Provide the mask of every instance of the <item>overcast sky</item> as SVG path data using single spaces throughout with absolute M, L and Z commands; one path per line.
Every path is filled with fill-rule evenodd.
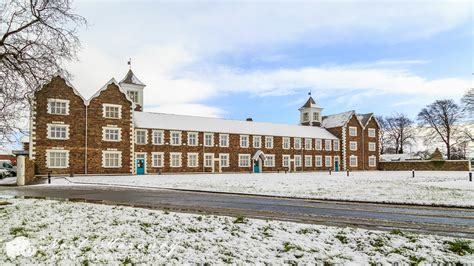
M 472 87 L 473 37 L 473 9 L 470 2 L 398 1 L 371 1 L 357 2 L 341 1 L 301 2 L 297 3 L 264 1 L 253 3 L 187 1 L 169 2 L 145 1 L 75 1 L 76 12 L 87 18 L 91 25 L 80 33 L 83 49 L 79 54 L 80 62 L 69 64 L 68 68 L 74 75 L 73 85 L 87 98 L 113 77 L 120 81 L 128 70 L 127 61 L 132 57 L 132 69 L 140 80 L 146 84 L 144 104 L 146 111 L 151 111 L 243 119 L 250 116 L 259 121 L 298 123 L 298 109 L 305 101 L 309 90 L 325 114 L 354 110 L 385 115 L 398 111 L 406 113 L 413 118 L 422 107 L 436 99 L 451 98 L 458 100 L 467 89 Z

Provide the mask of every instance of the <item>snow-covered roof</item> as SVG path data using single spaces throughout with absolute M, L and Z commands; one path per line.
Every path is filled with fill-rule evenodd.
M 300 109 L 315 107 L 318 107 L 319 108 L 316 104 L 315 100 L 310 96 L 306 102 Z
M 130 68 L 126 75 L 120 82 L 121 83 L 136 84 L 134 85 L 147 86 L 137 78 L 131 69 Z
M 132 104 L 132 108 L 135 109 L 135 104 L 131 99 L 129 95 L 127 94 L 126 90 L 121 87 L 119 83 L 116 82 L 115 78 L 112 78 L 100 89 L 93 95 L 90 98 L 90 99 L 85 102 L 87 106 L 88 105 L 89 105 L 92 100 L 100 95 L 101 92 L 107 89 L 110 84 L 113 84 L 117 86 L 120 92 L 124 94 L 125 98 Z
M 381 154 L 380 156 L 380 160 L 383 161 L 398 161 L 415 160 L 420 160 L 421 158 L 422 157 L 412 154 Z
M 338 139 L 326 129 L 319 127 L 304 126 L 296 125 L 282 124 L 224 119 L 181 115 L 159 113 L 141 112 L 134 112 L 134 123 L 136 128 L 162 129 L 187 131 L 208 132 L 239 134 L 261 135 L 266 136 L 282 136 L 307 138 Z
M 349 111 L 341 113 L 325 116 L 323 116 L 322 126 L 326 128 L 342 127 L 346 124 L 355 112 L 355 111 L 351 110 L 353 111 Z
M 357 114 L 357 118 L 363 126 L 363 127 L 367 126 L 367 124 L 370 118 L 372 117 L 373 113 L 369 113 L 365 114 Z

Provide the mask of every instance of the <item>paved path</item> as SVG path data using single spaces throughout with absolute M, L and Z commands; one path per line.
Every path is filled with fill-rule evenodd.
M 0 188 L 0 195 L 7 195 L 38 197 L 56 198 L 112 204 L 120 204 L 140 207 L 164 209 L 186 212 L 201 212 L 224 215 L 242 215 L 249 217 L 342 226 L 351 226 L 371 229 L 386 230 L 399 229 L 424 233 L 465 237 L 474 239 L 474 209 L 432 207 L 420 206 L 408 206 L 388 204 L 354 203 L 331 201 L 294 199 L 263 196 L 250 196 L 180 191 L 165 189 L 137 189 L 99 186 L 44 186 L 10 187 Z

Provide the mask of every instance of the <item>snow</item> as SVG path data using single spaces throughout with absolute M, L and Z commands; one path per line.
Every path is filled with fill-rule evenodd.
M 236 134 L 245 134 L 269 136 L 286 136 L 307 138 L 338 139 L 326 129 L 319 127 L 315 127 L 261 122 L 233 120 L 182 115 L 145 112 L 134 112 L 134 120 L 135 128 L 141 128 L 162 129 L 203 132 L 210 132 Z
M 474 182 L 468 182 L 468 172 L 416 171 L 416 177 L 412 178 L 411 171 L 372 171 L 368 172 L 351 172 L 348 178 L 345 172 L 333 172 L 331 176 L 326 172 L 289 173 L 233 174 L 190 174 L 127 176 L 77 176 L 66 179 L 73 182 L 130 186 L 185 189 L 243 193 L 324 199 L 369 201 L 403 203 L 452 205 L 461 206 L 474 206 Z M 69 182 L 55 180 L 52 185 L 68 185 Z
M 324 264 L 363 264 L 376 263 L 387 264 L 397 262 L 403 264 L 421 260 L 425 263 L 471 263 L 474 259 L 474 254 L 459 255 L 450 251 L 448 241 L 468 241 L 439 236 L 419 235 L 396 231 L 388 232 L 372 231 L 361 229 L 302 224 L 220 216 L 173 213 L 129 207 L 28 199 L 7 199 L 12 205 L 4 205 L 0 211 L 0 265 L 45 264 L 49 265 L 92 264 L 202 264 L 206 263 L 221 264 L 227 263 L 238 264 Z
M 325 116 L 323 117 L 322 126 L 326 128 L 331 128 L 344 126 L 351 117 L 355 112 L 353 111 L 349 111 L 341 113 Z

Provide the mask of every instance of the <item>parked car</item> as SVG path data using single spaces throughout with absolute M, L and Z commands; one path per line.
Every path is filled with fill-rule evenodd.
M 11 175 L 11 174 L 8 170 L 2 169 L 0 169 L 0 179 L 2 179 Z
M 0 169 L 7 170 L 5 171 L 9 172 L 9 175 L 14 176 L 16 176 L 17 172 L 17 168 L 7 161 L 0 161 Z

